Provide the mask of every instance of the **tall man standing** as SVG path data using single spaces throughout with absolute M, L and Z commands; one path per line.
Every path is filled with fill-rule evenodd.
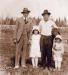
M 52 40 L 53 42 L 52 37 L 52 30 L 53 28 L 57 28 L 56 24 L 51 20 L 49 18 L 51 13 L 47 10 L 44 10 L 43 14 L 42 12 L 43 19 L 40 23 L 40 29 L 41 35 L 40 44 L 42 57 L 42 64 L 44 68 L 47 66 L 49 70 L 50 68 L 52 65 L 51 66 L 52 56 Z
M 32 24 L 32 19 L 28 17 L 28 16 L 30 12 L 28 9 L 29 8 L 25 8 L 24 7 L 23 12 L 20 12 L 24 15 L 22 17 L 17 19 L 16 24 L 16 29 L 14 38 L 14 42 L 16 42 L 16 49 L 15 62 L 15 68 L 19 68 L 19 64 L 20 58 L 21 56 L 21 65 L 22 67 L 26 67 L 26 57 L 28 50 L 27 52 L 28 41 L 30 37 L 31 27 L 32 27 L 31 22 Z

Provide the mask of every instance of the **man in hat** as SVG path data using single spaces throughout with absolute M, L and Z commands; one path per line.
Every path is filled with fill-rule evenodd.
M 15 32 L 14 41 L 16 44 L 16 49 L 15 62 L 15 68 L 19 68 L 19 64 L 20 58 L 21 56 L 21 65 L 22 67 L 26 67 L 26 58 L 27 60 L 26 56 L 28 52 L 27 49 L 28 43 L 29 37 L 30 39 L 30 34 L 32 27 L 32 19 L 28 17 L 30 12 L 28 9 L 29 8 L 25 8 L 24 7 L 23 12 L 21 12 L 23 15 L 23 17 L 17 19 L 16 22 L 16 28 Z
M 44 10 L 43 14 L 42 12 L 43 19 L 40 23 L 39 27 L 40 26 L 41 37 L 40 41 L 40 45 L 42 57 L 41 56 L 42 60 L 42 65 L 44 69 L 47 65 L 48 69 L 51 69 L 52 65 L 51 63 L 52 61 L 52 40 L 53 42 L 52 37 L 52 29 L 54 28 L 58 28 L 55 23 L 51 20 L 49 18 L 51 14 L 48 10 Z

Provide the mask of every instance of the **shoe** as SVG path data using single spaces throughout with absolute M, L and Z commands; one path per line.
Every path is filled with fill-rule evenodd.
M 58 71 L 61 71 L 61 69 L 58 69 Z
M 23 68 L 27 68 L 27 66 L 26 65 L 22 65 Z
M 14 67 L 14 69 L 18 69 L 20 67 L 18 65 Z
M 53 71 L 57 71 L 57 69 L 53 69 Z
M 37 69 L 40 67 L 36 66 L 36 70 Z
M 52 71 L 52 68 L 50 67 L 47 68 L 49 69 L 47 70 Z

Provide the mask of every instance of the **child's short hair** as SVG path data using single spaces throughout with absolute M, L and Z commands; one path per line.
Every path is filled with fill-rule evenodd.
M 38 35 L 40 32 L 36 29 L 32 31 L 32 34 L 34 34 L 34 31 L 38 31 Z

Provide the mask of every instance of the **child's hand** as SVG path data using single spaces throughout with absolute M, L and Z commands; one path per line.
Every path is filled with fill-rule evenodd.
M 53 54 L 56 52 L 55 49 L 52 49 Z

